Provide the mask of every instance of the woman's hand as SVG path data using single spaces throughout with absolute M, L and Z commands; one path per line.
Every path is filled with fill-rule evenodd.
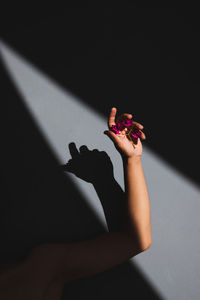
M 112 131 L 111 130 L 112 125 L 116 125 L 115 120 L 117 109 L 113 107 L 110 112 L 110 114 L 108 120 L 108 126 L 109 130 L 104 131 L 105 134 L 109 136 L 114 143 L 114 144 L 116 148 L 122 156 L 124 158 L 141 157 L 142 153 L 142 144 L 139 137 L 138 138 L 131 141 L 125 136 L 127 129 L 126 127 L 124 130 L 120 131 L 120 135 L 116 134 Z M 133 124 L 135 124 L 141 133 L 141 139 L 146 139 L 146 138 L 145 134 L 140 130 L 144 128 L 143 125 L 137 122 L 133 121 Z M 132 119 L 132 115 L 130 114 L 124 113 L 118 117 L 117 122 L 121 121 L 125 118 Z M 134 147 L 133 145 L 134 142 Z

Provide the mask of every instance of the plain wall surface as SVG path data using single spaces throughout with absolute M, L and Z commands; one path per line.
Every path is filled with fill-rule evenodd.
M 105 151 L 110 158 L 113 166 L 114 176 L 118 184 L 113 191 L 114 195 L 124 190 L 122 166 L 121 158 L 107 136 L 103 135 L 103 131 L 107 129 L 106 116 L 97 109 L 61 85 L 42 69 L 26 58 L 16 49 L 2 40 L 1 44 L 2 74 L 3 115 L 8 119 L 2 139 L 3 150 L 2 163 L 5 197 L 1 204 L 1 262 L 15 261 L 23 257 L 32 246 L 45 241 L 64 242 L 89 238 L 108 230 L 108 225 L 115 227 L 119 223 L 120 209 L 120 198 L 114 203 L 111 191 L 107 192 L 110 202 L 106 209 L 110 223 L 108 224 L 101 203 L 107 199 L 99 199 L 93 185 L 73 174 L 63 173 L 58 166 L 66 163 L 71 157 L 69 145 L 74 142 L 78 150 L 82 145 L 86 145 L 90 151 L 94 149 Z M 79 299 L 84 296 L 90 299 L 110 299 L 111 296 L 120 299 L 139 298 L 135 295 L 140 293 L 140 299 L 199 299 L 200 257 L 199 224 L 200 198 L 199 188 L 196 183 L 171 164 L 164 160 L 144 142 L 142 161 L 151 203 L 152 237 L 152 245 L 149 250 L 136 256 L 126 263 L 91 278 L 84 279 L 68 284 L 63 292 L 63 299 Z M 109 188 L 104 180 L 105 174 L 110 168 L 109 161 L 97 156 L 95 159 L 89 154 L 86 161 L 81 163 L 82 177 L 88 175 L 86 168 L 93 164 L 92 172 L 99 168 L 98 179 L 102 181 L 104 196 Z M 122 105 L 117 107 L 121 113 L 126 112 L 134 113 L 142 118 L 142 112 L 131 104 L 124 109 Z M 145 119 L 144 133 L 148 132 L 147 139 L 151 140 L 151 120 Z M 104 102 L 108 112 L 115 100 Z M 177 144 L 167 143 L 169 151 Z M 177 123 L 182 122 L 181 116 L 177 115 Z M 188 150 L 192 157 L 192 146 L 188 146 Z M 162 140 L 157 132 L 158 143 Z M 136 120 L 143 124 L 143 120 Z M 179 141 L 177 147 L 183 142 Z M 185 153 L 180 153 L 180 157 Z

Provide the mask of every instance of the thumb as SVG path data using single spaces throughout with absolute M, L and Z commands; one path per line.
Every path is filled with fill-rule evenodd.
M 105 134 L 115 143 L 117 143 L 117 138 L 115 133 L 109 130 L 105 130 L 104 133 Z

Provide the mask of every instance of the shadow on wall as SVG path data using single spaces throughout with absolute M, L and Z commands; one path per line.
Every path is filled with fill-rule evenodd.
M 113 166 L 107 154 L 96 149 L 89 151 L 86 145 L 81 146 L 79 154 L 74 143 L 69 140 L 69 147 L 72 158 L 66 165 L 60 166 L 51 150 L 43 139 L 37 126 L 26 109 L 2 66 L 1 70 L 2 74 L 1 105 L 2 134 L 1 141 L 2 154 L 1 158 L 2 190 L 0 217 L 1 226 L 0 231 L 1 240 L 0 259 L 0 265 L 11 265 L 23 260 L 31 249 L 35 246 L 46 242 L 55 243 L 79 241 L 98 235 L 106 231 L 97 217 L 87 204 L 84 198 L 67 175 L 70 171 L 83 180 L 93 184 L 102 204 L 109 230 L 118 230 L 124 193 L 113 177 Z M 82 279 L 67 284 L 62 295 L 74 299 L 86 298 L 91 299 L 110 299 L 110 297 L 128 299 L 139 293 L 141 299 L 161 299 L 134 265 L 127 262 L 90 278 Z M 109 183 L 109 189 L 105 186 Z

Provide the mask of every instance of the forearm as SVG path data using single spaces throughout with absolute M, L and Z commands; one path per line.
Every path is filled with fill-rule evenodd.
M 151 227 L 150 206 L 150 202 L 146 183 L 142 165 L 141 157 L 134 157 L 132 158 L 123 158 L 124 179 L 125 185 L 125 196 L 126 200 L 124 205 L 124 212 L 121 230 L 130 232 L 133 237 L 139 244 L 141 248 L 147 248 L 151 243 Z

